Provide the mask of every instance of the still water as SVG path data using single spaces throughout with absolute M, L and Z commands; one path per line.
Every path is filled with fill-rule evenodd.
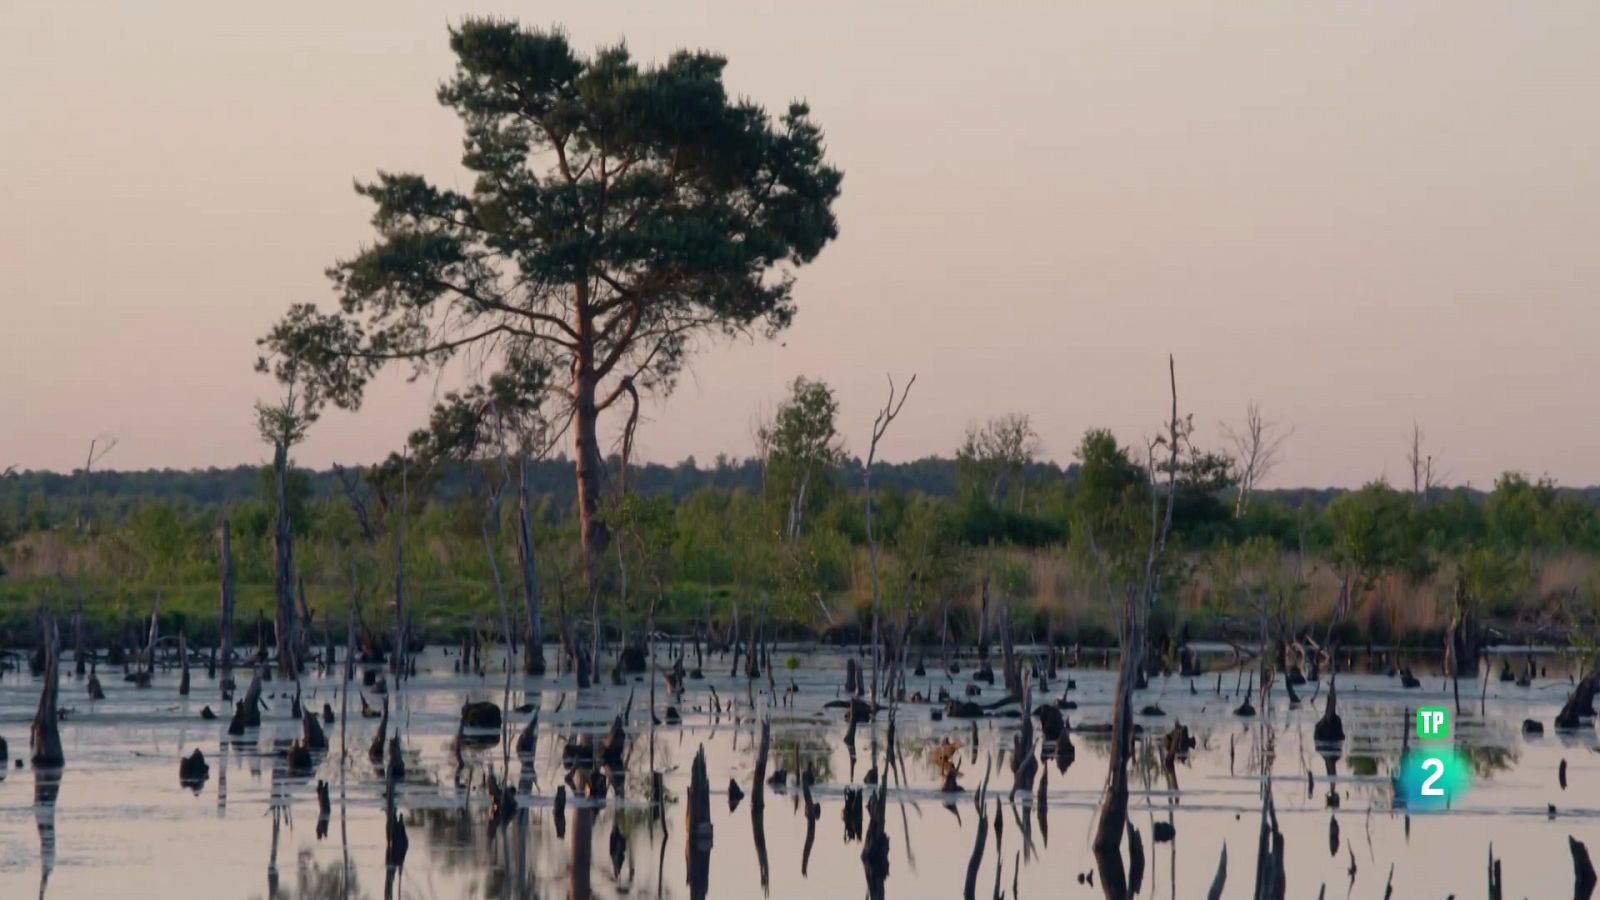
M 419 674 L 389 694 L 408 772 L 397 798 L 411 842 L 403 870 L 386 879 L 383 776 L 366 755 L 378 720 L 361 718 L 354 687 L 345 723 L 326 726 L 331 749 L 310 778 L 290 778 L 280 748 L 300 734 L 283 681 L 268 682 L 260 731 L 232 744 L 217 683 L 196 669 L 191 695 L 178 697 L 176 672 L 159 673 L 147 690 L 102 671 L 107 699 L 93 703 L 67 663 L 61 685 L 66 766 L 58 781 L 14 764 L 28 756 L 28 727 L 41 684 L 22 670 L 0 677 L 0 730 L 13 758 L 0 783 L 0 897 L 267 898 L 688 897 L 684 809 L 692 759 L 703 746 L 711 785 L 714 838 L 706 896 L 724 898 L 866 896 L 860 838 L 847 820 L 847 793 L 866 780 L 888 716 L 857 730 L 855 757 L 845 743 L 844 710 L 823 706 L 842 697 L 846 657 L 835 650 L 775 650 L 777 698 L 759 681 L 729 677 L 730 660 L 705 659 L 706 679 L 688 681 L 680 723 L 653 727 L 646 679 L 577 692 L 570 677 L 512 678 L 510 709 L 529 704 L 540 710 L 536 751 L 509 764 L 520 811 L 504 829 L 491 829 L 486 776 L 505 773 L 505 746 L 468 748 L 458 766 L 454 746 L 461 704 L 470 700 L 502 701 L 505 679 L 497 661 L 485 676 L 456 674 L 448 651 L 431 649 L 418 660 Z M 1472 768 L 1469 786 L 1441 813 L 1394 810 L 1391 778 L 1417 705 L 1456 706 L 1434 661 L 1418 660 L 1419 690 L 1383 674 L 1340 674 L 1339 705 L 1347 737 L 1331 778 L 1311 734 L 1327 691 L 1305 684 L 1297 710 L 1277 688 L 1268 714 L 1245 719 L 1234 714 L 1246 688 L 1233 672 L 1201 679 L 1154 679 L 1135 706 L 1158 705 L 1166 715 L 1137 718 L 1153 741 L 1180 720 L 1198 740 L 1170 790 L 1153 746 L 1137 750 L 1129 819 L 1141 834 L 1146 862 L 1141 897 L 1204 897 L 1227 847 L 1226 898 L 1251 895 L 1265 765 L 1285 842 L 1289 896 L 1381 897 L 1392 876 L 1393 897 L 1484 896 L 1490 844 L 1501 862 L 1507 897 L 1563 897 L 1572 895 L 1571 835 L 1600 857 L 1600 758 L 1594 731 L 1559 735 L 1551 723 L 1571 684 L 1564 670 L 1524 686 L 1497 681 L 1460 685 L 1466 714 L 1453 722 L 1455 749 Z M 972 796 L 991 763 L 988 835 L 976 879 L 977 895 L 1100 897 L 1089 844 L 1108 757 L 1105 738 L 1075 731 L 1076 758 L 1064 771 L 1050 758 L 1045 796 L 1008 795 L 1013 779 L 1005 760 L 1020 723 L 1016 717 L 932 721 L 933 705 L 908 703 L 895 716 L 903 769 L 889 776 L 887 897 L 960 897 L 980 824 Z M 569 798 L 558 818 L 554 792 L 563 779 L 562 748 L 575 734 L 602 734 L 632 693 L 626 791 L 592 807 Z M 1107 723 L 1115 672 L 1087 667 L 1063 670 L 1034 701 L 1068 699 L 1071 728 Z M 749 797 L 730 811 L 729 780 L 750 793 L 761 717 L 772 723 L 770 772 L 790 772 L 787 788 L 769 788 L 758 828 Z M 971 665 L 951 676 L 930 664 L 926 677 L 909 677 L 908 692 L 964 696 Z M 310 674 L 301 685 L 307 709 L 342 708 L 338 676 Z M 942 794 L 934 748 L 958 740 L 964 794 Z M 210 776 L 196 791 L 179 785 L 178 760 L 197 747 L 211 764 Z M 667 802 L 661 822 L 649 814 L 650 772 L 662 772 Z M 795 773 L 814 770 L 815 823 L 806 817 Z M 318 822 L 317 780 L 328 781 L 332 810 L 325 831 Z M 1527 717 L 1544 723 L 1545 736 L 1523 736 Z M 1173 840 L 1155 843 L 1156 823 L 1172 825 Z M 513 736 L 531 716 L 509 712 Z M 985 685 L 979 703 L 1004 693 Z M 206 704 L 223 717 L 201 720 Z

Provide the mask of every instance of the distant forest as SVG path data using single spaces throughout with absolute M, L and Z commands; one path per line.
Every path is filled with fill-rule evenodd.
M 1344 639 L 1435 643 L 1444 613 L 1518 634 L 1566 635 L 1600 621 L 1600 493 L 1506 472 L 1491 490 L 1373 483 L 1354 489 L 1246 489 L 1250 464 L 1186 444 L 1175 475 L 1166 585 L 1153 622 L 1168 636 L 1248 637 L 1265 608 L 1288 628 L 1331 624 L 1341 596 L 1348 596 Z M 1166 483 L 1107 431 L 1089 430 L 1067 466 L 1037 459 L 1026 417 L 1009 417 L 972 431 L 956 457 L 874 464 L 870 480 L 884 604 L 913 618 L 925 639 L 945 626 L 970 639 L 986 591 L 1015 606 L 1017 626 L 1101 646 L 1115 642 L 1111 582 L 1129 582 L 1142 569 Z M 769 428 L 765 458 L 628 466 L 625 492 L 612 492 L 599 509 L 613 518 L 627 553 L 602 556 L 595 588 L 624 620 L 640 619 L 645 598 L 659 595 L 658 622 L 681 629 L 755 605 L 793 635 L 812 634 L 867 620 L 874 594 L 862 461 L 839 452 L 829 402 L 813 404 L 817 419 L 804 418 L 807 391 L 826 401 L 825 388 L 803 382 Z M 230 522 L 242 615 L 273 609 L 274 477 L 270 465 L 192 471 L 7 472 L 0 480 L 0 635 L 27 635 L 40 605 L 64 609 L 82 602 L 97 634 L 116 634 L 160 597 L 162 617 L 209 627 L 216 619 L 219 525 Z M 404 583 L 420 628 L 439 636 L 493 623 L 498 596 L 485 545 L 492 542 L 499 573 L 513 573 L 516 501 L 488 502 L 509 476 L 496 456 L 429 455 L 423 443 L 399 479 L 398 456 L 364 469 L 286 469 L 285 500 L 297 571 L 321 616 L 342 611 L 355 565 L 362 607 L 374 626 L 390 613 L 385 593 L 394 582 L 393 534 L 404 529 Z M 571 460 L 529 462 L 530 514 L 540 591 L 558 617 L 573 613 L 582 579 L 581 526 Z M 622 565 L 655 585 L 655 592 L 624 592 Z M 621 487 L 621 459 L 610 458 L 604 481 Z
M 89 473 L 18 470 L 0 479 L 0 541 L 23 532 L 47 529 L 89 510 L 101 521 L 118 522 L 142 502 L 163 501 L 198 511 L 223 508 L 266 497 L 267 466 L 238 465 L 233 467 L 184 470 L 93 471 Z M 733 459 L 719 454 L 710 465 L 701 466 L 693 456 L 672 466 L 655 463 L 634 464 L 630 470 L 630 482 L 640 493 L 682 500 L 704 488 L 761 492 L 762 486 L 761 460 L 755 458 Z M 903 463 L 877 462 L 871 478 L 878 489 L 950 499 L 961 491 L 960 461 L 951 458 L 929 457 Z M 531 463 L 530 488 L 543 499 L 546 511 L 570 510 L 577 500 L 571 460 L 560 456 Z M 1259 499 L 1289 508 L 1320 509 L 1347 490 L 1340 488 L 1257 489 Z M 1077 462 L 1063 466 L 1051 461 L 1028 462 L 1021 478 L 1029 484 L 1071 484 L 1077 479 Z M 442 500 L 457 499 L 473 490 L 468 464 L 455 464 L 433 481 L 433 497 Z M 298 469 L 303 489 L 312 497 L 337 498 L 342 487 L 335 469 Z M 860 482 L 862 461 L 850 458 L 835 468 L 833 478 L 844 485 Z M 1600 498 L 1600 486 L 1570 490 L 1592 500 Z M 1482 501 L 1488 492 L 1463 488 L 1449 490 Z M 614 471 L 619 463 L 613 456 L 607 466 Z

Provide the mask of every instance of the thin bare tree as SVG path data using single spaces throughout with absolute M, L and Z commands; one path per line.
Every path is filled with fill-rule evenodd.
M 286 678 L 298 678 L 300 662 L 297 651 L 300 646 L 294 587 L 293 533 L 287 494 L 291 448 L 303 440 L 310 426 L 318 417 L 320 402 L 317 391 L 304 385 L 296 359 L 291 358 L 280 363 L 277 369 L 279 380 L 285 387 L 284 399 L 278 404 L 256 403 L 257 425 L 262 440 L 273 448 L 272 470 L 275 513 L 273 533 L 274 565 L 275 630 L 279 673 Z
M 404 448 L 401 454 L 401 492 L 393 534 L 394 613 L 395 648 L 390 658 L 390 667 L 398 682 L 405 678 L 407 671 L 407 659 L 409 652 L 409 639 L 404 602 L 404 542 L 409 502 L 409 448 Z
M 1186 443 L 1192 426 L 1188 418 L 1179 418 L 1174 358 L 1169 355 L 1169 379 L 1171 391 L 1171 415 L 1165 426 L 1166 434 L 1152 442 L 1149 472 L 1153 488 L 1159 473 L 1167 476 L 1165 495 L 1151 491 L 1153 530 L 1140 584 L 1126 584 L 1119 633 L 1122 651 L 1113 703 L 1111 754 L 1092 845 L 1105 897 L 1128 897 L 1127 873 L 1122 866 L 1121 837 L 1128 824 L 1128 764 L 1133 755 L 1133 691 L 1138 669 L 1144 664 L 1145 628 L 1160 588 L 1167 540 L 1171 530 L 1181 447 Z M 1165 465 L 1155 462 L 1155 448 L 1167 449 L 1169 456 Z
M 372 525 L 366 494 L 362 487 L 359 475 L 350 471 L 337 462 L 332 467 L 352 513 L 355 517 L 363 540 L 368 545 L 375 544 L 377 535 Z
M 871 472 L 876 456 L 876 449 L 891 423 L 900 413 L 916 378 L 914 373 L 903 389 L 898 395 L 891 375 L 888 379 L 889 393 L 885 406 L 877 412 L 873 423 L 868 455 L 864 465 L 865 520 L 872 588 L 872 615 L 873 665 L 871 687 L 872 703 L 877 703 L 881 648 L 880 613 L 880 583 L 877 559 L 877 550 L 873 531 L 871 477 Z
M 1264 417 L 1258 403 L 1253 400 L 1248 403 L 1244 422 L 1238 429 L 1226 423 L 1221 425 L 1224 436 L 1232 447 L 1239 470 L 1239 485 L 1235 500 L 1235 516 L 1241 516 L 1247 511 L 1251 494 L 1279 463 L 1282 446 L 1295 429 L 1282 427 Z
M 82 471 L 83 500 L 75 525 L 75 529 L 80 535 L 90 528 L 90 516 L 91 474 L 94 466 L 112 451 L 118 445 L 115 436 L 105 435 L 91 440 L 85 464 Z
M 1409 440 L 1406 460 L 1412 474 L 1412 493 L 1420 504 L 1426 504 L 1432 491 L 1438 484 L 1433 455 L 1425 448 L 1426 436 L 1419 424 L 1414 421 Z

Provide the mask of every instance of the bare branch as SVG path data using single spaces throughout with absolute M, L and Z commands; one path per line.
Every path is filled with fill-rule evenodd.
M 84 471 L 87 475 L 93 467 L 113 450 L 117 445 L 118 441 L 116 437 L 108 435 L 91 440 Z
M 872 610 L 873 666 L 871 687 L 873 704 L 878 702 L 878 682 L 882 647 L 879 610 L 880 584 L 877 560 L 877 550 L 873 531 L 872 508 L 871 471 L 879 441 L 883 438 L 889 426 L 899 414 L 916 379 L 914 373 L 896 401 L 896 390 L 892 376 L 887 376 L 889 389 L 886 404 L 875 416 L 868 455 L 863 472 L 865 500 L 865 519 L 872 587 Z
M 875 449 L 878 442 L 885 434 L 889 425 L 899 414 L 917 377 L 914 373 L 896 402 L 896 390 L 892 377 L 887 375 L 889 388 L 888 399 L 885 406 L 876 416 L 873 424 L 871 444 L 869 448 L 868 465 L 870 466 L 875 456 Z
M 1406 460 L 1412 474 L 1412 492 L 1419 503 L 1425 505 L 1433 489 L 1438 486 L 1433 455 L 1425 451 L 1425 434 L 1415 420 L 1409 439 L 1409 445 Z
M 464 285 L 459 285 L 439 279 L 431 279 L 427 282 L 439 290 L 453 292 L 464 299 L 485 309 L 526 318 L 531 321 L 552 326 L 567 337 L 567 341 L 531 332 L 516 331 L 520 335 L 536 339 L 548 340 L 570 348 L 580 339 L 568 323 L 555 316 L 520 307 L 487 297 L 481 292 Z
M 1239 430 L 1223 422 L 1221 426 L 1222 432 L 1232 446 L 1239 469 L 1239 486 L 1235 501 L 1235 516 L 1241 516 L 1247 511 L 1251 494 L 1279 463 L 1282 445 L 1294 431 L 1294 427 L 1282 428 L 1276 423 L 1265 419 L 1257 402 L 1253 400 L 1248 403 L 1244 425 Z
M 340 464 L 334 463 L 333 468 L 353 513 L 356 517 L 364 541 L 370 545 L 375 543 L 376 535 L 371 524 L 369 512 L 358 479 Z

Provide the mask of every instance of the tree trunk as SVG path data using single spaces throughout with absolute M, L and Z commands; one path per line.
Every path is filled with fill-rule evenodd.
M 1022 690 L 1020 662 L 1015 654 L 1011 605 L 1009 598 L 1002 609 L 1001 618 L 1002 636 L 1003 680 L 1008 696 L 1021 696 Z M 1025 705 L 1024 710 L 1025 716 L 1031 714 Z
M 486 518 L 481 525 L 481 534 L 489 566 L 499 610 L 503 638 L 506 642 L 508 654 L 512 651 L 513 641 L 509 610 L 498 565 L 490 537 L 490 520 Z M 508 655 L 507 660 L 508 676 L 509 680 L 510 660 Z
M 231 552 L 230 522 L 224 518 L 221 528 L 221 638 L 222 673 L 221 686 L 224 697 L 230 696 L 232 689 L 233 621 L 235 594 L 235 574 Z
M 685 849 L 691 897 L 702 898 L 706 896 L 709 877 L 709 856 L 713 844 L 714 830 L 710 810 L 709 785 L 703 746 L 698 749 L 691 766 L 691 776 L 686 795 L 686 824 Z
M 77 611 L 73 619 L 74 627 L 74 639 L 75 645 L 74 650 L 76 674 L 80 677 L 85 674 L 86 666 L 86 655 L 84 639 L 84 621 L 83 602 L 80 595 L 77 605 Z
M 274 486 L 277 511 L 274 538 L 275 555 L 276 639 L 279 674 L 292 679 L 298 672 L 295 635 L 295 602 L 293 594 L 293 558 L 292 535 L 286 502 L 287 444 L 281 440 L 274 443 Z
M 1596 696 L 1600 691 L 1600 669 L 1588 673 L 1579 681 L 1556 717 L 1555 722 L 1556 729 L 1569 730 L 1581 727 L 1585 721 L 1593 718 L 1595 714 L 1593 703 Z
M 408 464 L 402 459 L 402 491 L 394 535 L 394 562 L 395 646 L 390 657 L 390 671 L 398 676 L 397 681 L 403 679 L 406 670 L 406 658 L 408 654 L 408 639 L 404 603 L 404 539 L 408 499 Z
M 159 615 L 161 596 L 158 590 L 155 599 L 147 639 L 143 656 L 143 673 L 146 677 L 144 681 L 140 686 L 147 688 L 154 673 L 154 664 L 159 632 Z
M 518 560 L 522 579 L 527 621 L 526 646 L 523 659 L 523 674 L 541 676 L 547 671 L 542 646 L 542 630 L 539 589 L 531 530 L 531 505 L 527 474 L 528 460 L 525 455 L 519 462 L 518 495 Z
M 297 573 L 298 593 L 298 648 L 297 659 L 302 667 L 310 656 L 311 644 L 312 618 L 308 603 L 303 573 Z
M 865 527 L 868 546 L 869 564 L 872 581 L 872 636 L 873 648 L 870 697 L 875 704 L 878 699 L 878 693 L 881 645 L 879 598 L 880 592 L 877 563 L 877 553 L 873 530 L 871 475 L 871 453 L 864 469 Z
M 590 685 L 591 670 L 589 661 L 581 646 L 569 619 L 563 610 L 561 621 L 561 635 L 567 658 L 576 679 L 577 689 L 587 689 Z
M 754 817 L 760 817 L 764 809 L 764 798 L 766 779 L 766 773 L 770 743 L 770 723 L 764 720 L 761 725 L 760 738 L 756 763 L 751 786 L 751 807 Z
M 979 653 L 979 670 L 989 670 L 989 577 L 986 572 L 981 578 L 981 600 L 978 649 Z
M 946 671 L 950 671 L 950 660 L 948 647 L 949 629 L 949 602 L 947 598 L 942 606 L 941 615 L 942 622 L 941 633 L 941 658 L 942 668 Z
M 32 765 L 42 768 L 58 768 L 64 766 L 64 755 L 58 727 L 59 651 L 59 641 L 54 620 L 47 620 L 44 624 L 45 663 L 43 687 L 31 730 Z
M 1126 826 L 1129 793 L 1127 766 L 1133 751 L 1132 693 L 1143 637 L 1139 633 L 1135 591 L 1127 590 L 1123 612 L 1122 654 L 1114 698 L 1112 721 L 1113 728 L 1108 776 L 1102 799 L 1092 846 L 1105 895 L 1109 898 L 1127 896 L 1127 884 L 1120 847 Z
M 598 590 L 591 589 L 591 626 L 592 630 L 591 643 L 591 662 L 592 666 L 591 677 L 592 682 L 599 684 L 600 677 L 602 629 L 599 610 L 600 602 Z
M 580 348 L 574 364 L 576 371 L 574 382 L 576 390 L 573 425 L 575 436 L 575 459 L 578 507 L 586 584 L 594 591 L 593 581 L 599 563 L 609 543 L 609 532 L 599 512 L 599 505 L 603 489 L 603 462 L 599 448 L 597 429 L 598 413 L 595 396 L 597 379 L 594 373 L 592 356 Z
M 1454 673 L 1457 677 L 1464 676 L 1476 678 L 1479 662 L 1479 649 L 1482 642 L 1477 618 L 1471 609 L 1464 608 L 1460 613 L 1454 625 L 1451 652 Z
M 729 678 L 737 677 L 740 655 L 739 632 L 739 606 L 736 599 L 732 607 L 732 626 L 729 635 L 729 642 L 733 655 L 733 659 Z
M 178 645 L 180 660 L 180 681 L 178 692 L 179 696 L 186 696 L 190 693 L 191 674 L 185 633 L 180 629 Z

